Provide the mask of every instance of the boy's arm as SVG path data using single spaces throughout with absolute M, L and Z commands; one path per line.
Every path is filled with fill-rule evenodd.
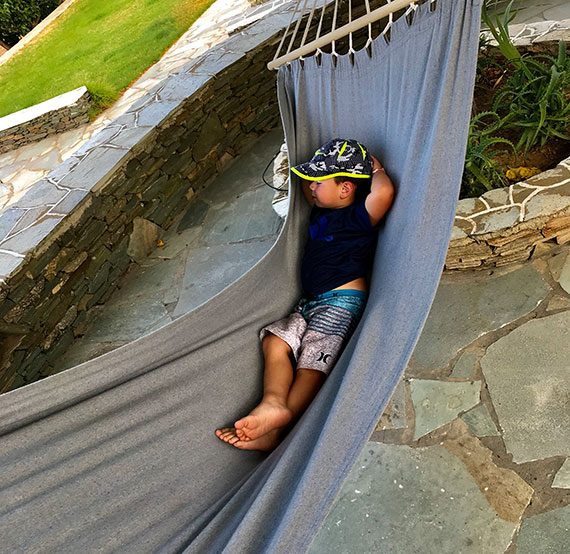
M 376 226 L 388 210 L 393 201 L 394 193 L 394 188 L 390 179 L 386 174 L 384 169 L 376 158 L 372 155 L 373 163 L 373 171 L 371 187 L 371 191 L 367 196 L 365 200 L 365 207 L 370 219 L 372 226 Z
M 301 184 L 304 195 L 306 199 L 310 206 L 314 206 L 314 202 L 310 188 L 310 184 L 309 180 L 301 179 Z

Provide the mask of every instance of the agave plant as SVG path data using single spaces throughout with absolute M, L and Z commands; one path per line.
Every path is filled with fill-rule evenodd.
M 493 158 L 498 155 L 506 152 L 506 148 L 497 148 L 497 145 L 507 146 L 514 151 L 514 145 L 507 139 L 492 135 L 504 126 L 509 117 L 502 118 L 494 111 L 482 112 L 471 119 L 468 137 L 464 170 L 461 188 L 461 197 L 476 196 L 487 190 L 507 185 L 507 180 L 501 168 Z
M 517 12 L 511 12 L 514 0 L 511 0 L 504 12 L 502 22 L 497 15 L 494 22 L 487 13 L 487 2 L 484 2 L 482 8 L 482 19 L 489 28 L 498 45 L 499 50 L 508 62 L 513 64 L 514 67 L 518 69 L 521 65 L 522 55 L 511 41 L 508 28 L 509 23 L 515 18 Z
M 493 109 L 500 113 L 508 112 L 511 116 L 510 125 L 521 129 L 521 136 L 517 146 L 527 151 L 537 143 L 544 145 L 550 136 L 570 140 L 570 62 L 566 54 L 564 42 L 559 42 L 558 56 L 555 58 L 545 55 L 522 59 L 526 72 L 516 71 L 494 98 Z M 532 75 L 531 79 L 527 78 L 527 73 Z
M 498 44 L 499 50 L 505 58 L 514 67 L 514 73 L 500 89 L 494 99 L 492 108 L 496 113 L 509 115 L 509 126 L 520 129 L 521 135 L 516 149 L 523 147 L 526 152 L 539 142 L 544 145 L 549 137 L 556 137 L 570 139 L 570 63 L 566 54 L 566 47 L 561 40 L 558 46 L 558 54 L 556 58 L 546 55 L 522 56 L 510 39 L 508 25 L 515 15 L 511 13 L 513 0 L 506 7 L 502 22 L 497 18 L 493 22 L 487 13 L 485 3 L 483 7 L 483 18 Z

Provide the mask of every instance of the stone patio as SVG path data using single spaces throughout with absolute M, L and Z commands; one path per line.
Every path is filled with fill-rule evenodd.
M 405 373 L 375 431 L 361 453 L 312 546 L 312 554 L 416 553 L 455 554 L 567 554 L 570 523 L 570 382 L 568 375 L 570 352 L 570 245 L 539 245 L 532 262 L 496 269 L 443 275 L 429 318 Z M 92 309 L 81 337 L 73 343 L 61 360 L 61 369 L 71 367 L 149 333 L 198 306 L 248 270 L 272 246 L 281 224 L 271 207 L 273 192 L 262 184 L 261 173 L 282 142 L 281 130 L 275 130 L 255 145 L 204 191 L 161 239 L 163 244 L 132 268 L 106 304 Z M 16 167 L 17 158 L 5 166 L 0 158 L 0 172 L 24 183 L 45 169 L 36 154 L 64 157 L 37 143 L 26 164 Z M 568 4 L 554 0 L 542 4 L 540 14 L 566 10 L 556 18 L 570 17 Z M 84 131 L 78 129 L 68 143 L 80 144 Z M 203 24 L 215 28 L 215 18 Z

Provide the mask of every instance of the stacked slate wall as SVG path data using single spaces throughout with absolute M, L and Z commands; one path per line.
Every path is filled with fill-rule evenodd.
M 145 218 L 166 230 L 181 212 L 187 208 L 194 193 L 204 187 L 237 155 L 244 150 L 264 132 L 276 126 L 279 120 L 274 73 L 265 68 L 272 55 L 278 38 L 271 38 L 247 54 L 233 55 L 234 63 L 214 76 L 205 78 L 205 84 L 169 113 L 168 117 L 134 144 L 113 170 L 87 192 L 77 206 L 34 248 L 27 252 L 22 262 L 0 285 L 0 391 L 5 392 L 58 371 L 58 358 L 76 338 L 82 335 L 89 320 L 91 308 L 106 301 L 131 262 L 127 250 L 135 218 Z M 154 98 L 168 103 L 168 93 L 184 84 L 184 76 L 157 91 Z M 152 102 L 132 114 L 141 122 L 143 110 L 153 110 Z M 66 187 L 75 173 L 71 172 L 58 183 Z M 129 134 L 123 130 L 117 137 L 128 145 Z M 92 155 L 92 165 L 97 164 L 96 153 Z
M 89 122 L 90 96 L 86 91 L 77 101 L 71 105 L 47 112 L 33 119 L 0 131 L 0 154 L 13 150 L 34 142 L 39 141 L 49 136 L 76 128 Z

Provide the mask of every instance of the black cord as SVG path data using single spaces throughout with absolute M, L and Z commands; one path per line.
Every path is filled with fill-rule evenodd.
M 283 191 L 287 190 L 286 188 L 282 189 L 282 188 L 275 187 L 271 184 L 266 181 L 265 176 L 266 173 L 269 168 L 281 151 L 279 150 L 273 157 L 268 164 L 262 174 L 262 179 L 265 185 L 276 191 Z

